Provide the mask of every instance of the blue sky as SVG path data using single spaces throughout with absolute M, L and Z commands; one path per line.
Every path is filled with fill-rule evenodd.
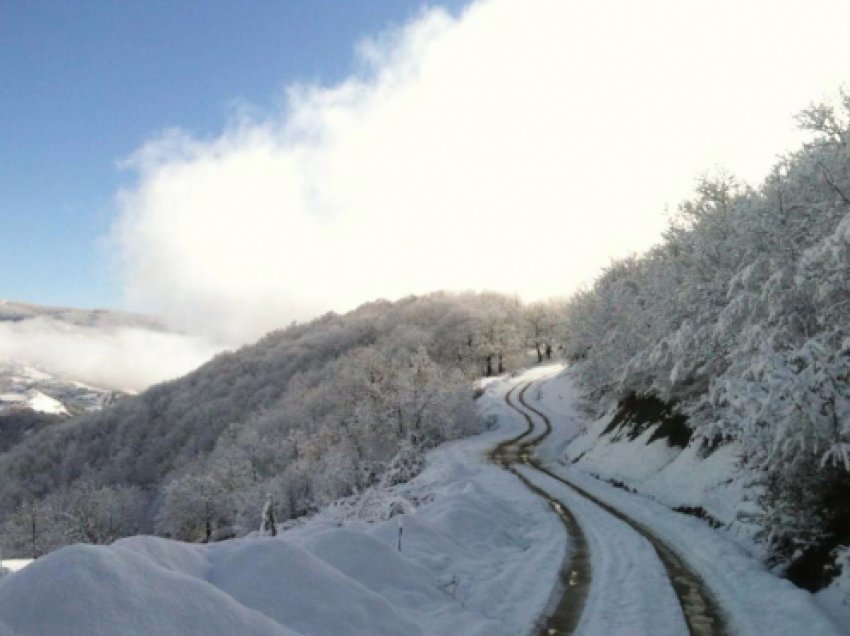
M 135 176 L 117 167 L 120 161 L 165 128 L 177 127 L 201 139 L 219 133 L 239 105 L 249 104 L 260 111 L 279 109 L 285 87 L 294 82 L 334 84 L 353 71 L 353 49 L 358 40 L 415 17 L 423 9 L 421 0 L 307 0 L 99 1 L 0 0 L 0 226 L 0 298 L 76 306 L 115 306 L 121 304 L 121 284 L 109 267 L 111 260 L 102 242 L 115 216 L 115 193 Z M 438 3 L 456 12 L 464 3 L 452 0 Z
M 77 306 L 118 306 L 159 315 L 191 332 L 209 332 L 222 341 L 243 343 L 282 325 L 378 298 L 392 299 L 437 290 L 496 290 L 531 300 L 566 295 L 592 280 L 613 259 L 644 250 L 658 240 L 677 204 L 692 194 L 697 177 L 720 166 L 756 187 L 780 155 L 801 143 L 792 115 L 850 82 L 850 3 L 844 0 L 692 0 L 437 0 L 427 9 L 420 0 L 180 1 L 0 1 L 0 298 Z
M 803 141 L 792 115 L 850 85 L 850 2 L 840 0 L 624 0 L 435 0 L 427 7 L 418 0 L 95 0 L 0 0 L 0 299 L 85 307 L 118 307 L 160 316 L 186 337 L 67 332 L 63 326 L 37 324 L 0 328 L 0 354 L 70 377 L 93 378 L 105 368 L 135 389 L 192 368 L 215 351 L 253 341 L 268 331 L 333 310 L 343 312 L 376 298 L 394 299 L 437 290 L 494 290 L 532 300 L 566 296 L 590 282 L 614 259 L 645 250 L 658 240 L 677 204 L 692 195 L 696 179 L 719 166 L 756 187 L 779 157 Z

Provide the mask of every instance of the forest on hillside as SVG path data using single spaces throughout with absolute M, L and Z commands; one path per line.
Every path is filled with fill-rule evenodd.
M 589 286 L 566 300 L 523 305 L 517 299 L 495 294 L 436 294 L 367 304 L 344 316 L 333 314 L 271 333 L 256 344 L 218 357 L 186 377 L 157 386 L 99 412 L 39 430 L 0 456 L 0 513 L 5 520 L 0 536 L 8 552 L 37 555 L 75 540 L 99 543 L 142 531 L 191 540 L 207 540 L 254 530 L 266 501 L 271 501 L 278 521 L 298 517 L 376 484 L 407 480 L 420 469 L 424 451 L 439 443 L 480 429 L 474 415 L 473 380 L 564 355 L 597 414 L 638 395 L 657 399 L 686 418 L 691 444 L 699 444 L 704 454 L 734 439 L 743 445 L 742 465 L 755 476 L 764 539 L 776 563 L 826 562 L 850 542 L 850 176 L 850 96 L 842 93 L 835 101 L 812 106 L 799 115 L 799 123 L 809 136 L 803 147 L 778 161 L 763 184 L 754 188 L 725 173 L 700 179 L 693 197 L 681 205 L 659 244 L 644 254 L 615 261 Z
M 766 181 L 755 189 L 726 174 L 701 179 L 692 199 L 683 203 L 660 244 L 646 253 L 614 262 L 592 287 L 573 295 L 562 318 L 568 335 L 566 352 L 583 387 L 599 407 L 634 396 L 656 396 L 687 416 L 693 442 L 702 444 L 706 452 L 734 438 L 744 444 L 743 462 L 758 478 L 764 538 L 776 562 L 830 561 L 830 553 L 850 543 L 850 139 L 850 95 L 842 93 L 833 101 L 811 106 L 798 116 L 798 123 L 811 137 L 800 149 L 777 162 Z
M 424 452 L 438 443 L 480 430 L 474 412 L 473 379 L 521 367 L 551 355 L 557 339 L 555 303 L 520 304 L 516 299 L 496 294 L 437 294 L 367 304 L 346 315 L 329 314 L 305 324 L 294 324 L 236 352 L 222 354 L 186 377 L 154 386 L 137 397 L 125 398 L 109 408 L 39 430 L 0 456 L 0 536 L 7 553 L 36 556 L 72 542 L 107 543 L 122 536 L 148 532 L 192 541 L 216 539 L 257 530 L 261 511 L 269 500 L 278 522 L 305 515 L 342 497 L 354 495 L 377 482 L 406 481 L 420 470 Z

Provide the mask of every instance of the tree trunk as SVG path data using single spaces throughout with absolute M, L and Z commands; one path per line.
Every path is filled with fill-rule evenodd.
M 209 503 L 205 502 L 205 536 L 204 543 L 209 543 L 211 539 L 212 531 L 212 527 L 211 516 L 209 508 Z
M 36 519 L 35 506 L 31 510 L 31 520 L 32 542 L 32 558 L 35 559 L 38 557 L 36 549 L 36 535 L 37 537 L 36 528 Z

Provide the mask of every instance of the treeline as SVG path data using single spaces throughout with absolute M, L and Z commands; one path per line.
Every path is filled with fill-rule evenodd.
M 696 442 L 709 449 L 731 439 L 742 440 L 745 455 L 742 461 L 762 476 L 765 537 L 777 560 L 802 562 L 816 552 L 822 557 L 838 545 L 850 542 L 850 277 L 850 96 L 843 94 L 837 102 L 814 106 L 799 115 L 799 124 L 812 135 L 800 150 L 779 161 L 763 184 L 755 190 L 726 175 L 700 181 L 694 199 L 685 202 L 659 245 L 642 256 L 616 261 L 592 287 L 575 295 L 567 305 L 568 355 L 582 384 L 593 397 L 621 400 L 631 395 L 653 395 L 673 404 L 688 417 Z
M 4 412 L 0 411 L 0 454 L 15 446 L 39 429 L 55 425 L 62 421 L 63 417 L 57 415 L 43 413 L 26 408 L 19 408 Z
M 265 501 L 271 496 L 277 521 L 304 515 L 338 498 L 355 494 L 378 480 L 405 481 L 419 469 L 424 451 L 444 440 L 467 434 L 478 427 L 473 411 L 473 378 L 526 366 L 531 361 L 548 357 L 561 345 L 555 304 L 539 303 L 526 308 L 515 299 L 495 294 L 435 294 L 390 303 L 379 300 L 343 316 L 332 314 L 270 334 L 254 345 L 220 356 L 183 378 L 157 386 L 104 410 L 37 431 L 0 457 L 0 535 L 7 554 L 38 555 L 70 542 L 108 542 L 125 535 L 146 531 L 188 540 L 208 540 L 257 529 Z

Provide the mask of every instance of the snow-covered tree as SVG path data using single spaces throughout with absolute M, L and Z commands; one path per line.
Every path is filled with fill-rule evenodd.
M 693 197 L 680 206 L 661 242 L 644 255 L 613 262 L 589 289 L 578 291 L 568 302 L 561 319 L 569 336 L 565 351 L 579 380 L 601 410 L 629 395 L 653 395 L 687 416 L 694 443 L 714 445 L 733 438 L 744 444 L 746 465 L 762 483 L 765 533 L 775 550 L 789 559 L 800 549 L 826 545 L 847 533 L 837 529 L 850 523 L 850 483 L 848 456 L 848 338 L 850 323 L 850 96 L 842 92 L 834 102 L 810 106 L 797 119 L 811 137 L 799 150 L 780 160 L 760 187 L 751 189 L 724 172 L 699 180 Z
M 261 515 L 260 532 L 261 536 L 269 536 L 274 537 L 277 533 L 274 511 L 273 498 L 271 494 L 268 494 Z

